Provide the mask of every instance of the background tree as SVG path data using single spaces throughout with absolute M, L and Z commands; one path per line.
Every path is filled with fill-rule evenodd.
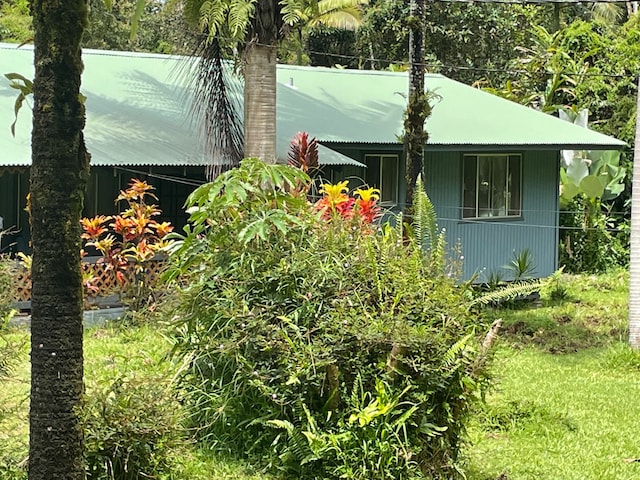
M 220 99 L 225 93 L 210 87 L 206 80 L 212 78 L 223 78 L 213 70 L 222 64 L 220 58 L 225 52 L 233 54 L 240 52 L 244 83 L 244 156 L 257 157 L 271 163 L 276 160 L 276 79 L 277 47 L 290 29 L 311 20 L 313 12 L 322 12 L 329 14 L 333 8 L 330 3 L 321 8 L 321 0 L 314 0 L 303 3 L 299 0 L 219 0 L 211 3 L 200 0 L 184 0 L 183 7 L 185 16 L 191 24 L 198 25 L 205 37 L 200 48 L 202 55 L 197 76 L 196 93 L 197 102 L 203 104 L 208 111 L 204 118 L 227 118 L 233 120 L 233 115 Z M 214 159 L 219 151 L 238 151 L 234 146 L 236 142 L 236 122 L 229 128 L 221 122 L 218 132 L 205 125 L 208 136 L 223 140 L 206 143 L 215 147 L 210 153 Z M 215 112 L 219 105 L 224 107 L 224 115 Z M 232 164 L 240 160 L 232 158 L 224 161 Z M 215 84 L 227 86 L 224 80 Z
M 29 14 L 29 7 L 28 0 L 12 0 L 10 1 L 0 1 L 0 41 L 7 42 L 16 42 L 20 43 L 28 40 L 33 35 L 31 27 L 31 18 Z
M 281 61 L 288 62 L 286 51 L 295 50 L 295 63 L 301 65 L 308 62 L 303 60 L 305 45 L 311 31 L 322 31 L 327 29 L 336 30 L 340 32 L 354 31 L 360 26 L 362 18 L 362 6 L 367 5 L 369 0 L 292 0 L 283 8 L 284 20 L 295 31 L 295 35 L 288 35 L 280 49 Z M 305 56 L 308 61 L 309 56 Z
M 35 62 L 30 203 L 33 262 L 32 267 L 31 378 L 29 480 L 80 480 L 85 478 L 82 443 L 83 435 L 79 419 L 79 409 L 83 388 L 83 296 L 80 260 L 80 221 L 89 161 L 82 134 L 85 120 L 84 106 L 79 96 L 82 68 L 80 43 L 87 21 L 87 0 L 34 0 L 31 4 L 34 31 Z
M 282 4 L 277 0 L 220 0 L 213 2 L 200 0 L 184 0 L 184 17 L 193 24 L 198 25 L 206 37 L 205 41 L 207 45 L 218 43 L 230 50 L 241 52 L 244 80 L 244 155 L 252 157 L 257 157 L 271 163 L 275 162 L 276 154 L 276 52 L 277 44 L 284 34 L 283 29 Z M 199 87 L 207 90 L 213 95 L 207 103 L 215 103 L 219 93 L 208 90 L 206 84 Z M 210 69 L 216 62 L 205 62 L 201 64 Z
M 424 172 L 424 150 L 428 136 L 424 128 L 425 121 L 430 113 L 429 96 L 425 89 L 424 44 L 425 34 L 425 0 L 411 0 L 409 23 L 409 51 L 410 63 L 409 74 L 408 103 L 404 121 L 404 142 L 406 161 L 406 191 L 407 205 L 413 198 L 417 180 Z M 406 210 L 411 210 L 408 206 Z
M 637 95 L 636 124 L 636 135 L 634 147 L 634 151 L 633 174 L 632 178 L 633 184 L 633 189 L 631 213 L 630 266 L 629 291 L 629 342 L 632 347 L 640 350 L 640 194 L 640 95 Z M 640 92 L 640 76 L 638 82 L 638 92 Z

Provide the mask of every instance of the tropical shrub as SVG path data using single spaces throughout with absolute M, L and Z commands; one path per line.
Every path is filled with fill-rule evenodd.
M 561 216 L 560 263 L 565 266 L 568 273 L 579 273 L 584 272 L 601 273 L 616 267 L 627 265 L 629 260 L 629 244 L 628 223 L 618 223 L 604 210 L 602 205 L 594 206 L 592 201 L 585 197 L 577 197 L 567 204 L 568 213 Z
M 186 443 L 182 412 L 176 393 L 163 375 L 139 374 L 119 374 L 100 389 L 95 389 L 86 397 L 83 413 L 85 436 L 85 456 L 88 480 L 117 480 L 158 479 L 170 471 L 174 457 Z
M 13 308 L 13 303 L 16 295 L 14 278 L 16 265 L 14 261 L 7 256 L 0 254 L 0 330 L 13 315 L 15 311 Z
M 483 381 L 483 366 L 487 356 L 478 347 L 475 335 L 483 320 L 468 309 L 466 288 L 457 285 L 444 260 L 445 247 L 436 229 L 432 206 L 420 187 L 415 207 L 413 235 L 404 235 L 402 219 L 380 228 L 375 225 L 378 192 L 364 187 L 351 196 L 346 183 L 321 186 L 322 199 L 311 205 L 299 183 L 311 181 L 304 172 L 283 165 L 266 165 L 256 159 L 245 159 L 239 168 L 224 173 L 212 183 L 199 187 L 189 198 L 190 225 L 176 243 L 166 277 L 179 287 L 179 306 L 172 311 L 175 328 L 175 354 L 184 364 L 182 376 L 192 420 L 201 441 L 212 449 L 254 457 L 297 478 L 453 478 L 467 415 Z
M 107 270 L 113 272 L 118 285 L 121 299 L 129 304 L 134 311 L 154 301 L 153 285 L 149 280 L 147 273 L 149 263 L 170 245 L 164 237 L 174 229 L 169 222 L 158 222 L 153 218 L 161 214 L 161 210 L 152 201 L 158 199 L 153 193 L 153 187 L 146 182 L 136 179 L 132 179 L 127 190 L 121 191 L 115 202 L 125 201 L 127 207 L 119 214 L 111 216 L 100 215 L 90 218 L 80 219 L 83 229 L 82 238 L 84 242 L 84 248 L 92 247 L 101 254 L 100 263 L 106 264 Z M 90 274 L 85 276 L 85 289 L 89 292 L 96 289 L 95 284 L 96 278 Z

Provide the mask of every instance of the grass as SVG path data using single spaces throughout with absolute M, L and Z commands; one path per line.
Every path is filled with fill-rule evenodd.
M 487 401 L 474 413 L 463 453 L 468 480 L 581 479 L 640 479 L 640 447 L 636 437 L 640 424 L 640 353 L 626 348 L 628 274 L 619 271 L 599 276 L 564 276 L 538 307 L 529 305 L 491 310 L 490 316 L 504 318 L 504 327 L 498 344 L 493 367 L 495 386 L 487 395 Z M 166 379 L 173 375 L 173 368 L 166 358 L 169 345 L 155 327 L 144 326 L 132 328 L 102 328 L 87 331 L 85 340 L 87 395 L 102 388 L 119 375 L 152 373 Z M 27 451 L 28 353 L 25 345 L 0 391 L 0 479 L 15 480 L 26 478 L 22 467 Z M 238 460 L 209 454 L 188 443 L 174 461 L 174 469 L 165 480 L 208 479 L 268 480 L 269 476 Z M 24 343 L 29 339 L 25 331 L 14 331 L 5 337 L 13 343 Z
M 541 308 L 527 308 L 520 310 L 495 310 L 492 315 L 504 317 L 505 327 L 493 370 L 497 381 L 495 389 L 488 394 L 486 404 L 477 411 L 469 430 L 469 443 L 464 450 L 469 480 L 580 479 L 625 479 L 640 478 L 640 453 L 637 435 L 640 425 L 640 355 L 626 346 L 627 302 L 627 275 L 623 271 L 596 277 L 563 277 L 562 283 L 566 288 L 565 300 L 544 300 Z
M 167 359 L 169 344 L 157 329 L 150 326 L 129 328 L 102 328 L 88 330 L 85 335 L 85 379 L 87 395 L 107 387 L 118 378 L 151 375 L 159 381 L 169 381 L 175 370 Z M 18 358 L 8 378 L 3 379 L 0 391 L 0 478 L 8 480 L 26 480 L 25 468 L 28 449 L 28 395 L 29 387 L 28 332 L 21 330 L 12 330 L 4 336 L 7 341 L 24 345 Z M 174 456 L 172 472 L 161 479 L 166 480 L 209 480 L 213 479 L 266 480 L 272 478 L 240 460 L 220 457 L 199 449 L 190 442 Z

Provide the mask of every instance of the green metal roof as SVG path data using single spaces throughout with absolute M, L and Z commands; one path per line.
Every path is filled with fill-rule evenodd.
M 92 156 L 91 165 L 104 166 L 178 165 L 183 166 L 206 165 L 208 161 L 202 150 L 192 118 L 189 114 L 191 99 L 184 72 L 193 66 L 193 60 L 184 57 L 89 50 L 83 52 L 84 68 L 81 91 L 86 97 L 87 118 L 85 132 L 87 146 Z M 28 46 L 17 49 L 15 45 L 0 43 L 0 132 L 0 166 L 26 166 L 31 164 L 30 137 L 32 119 L 29 101 L 25 102 L 19 114 L 15 139 L 11 135 L 9 126 L 13 121 L 13 107 L 18 91 L 9 87 L 9 82 L 2 76 L 6 73 L 19 73 L 28 78 L 33 75 L 33 48 Z M 364 166 L 358 162 L 325 146 L 319 145 L 320 164 Z M 289 130 L 282 128 L 278 130 L 277 155 L 282 162 L 286 160 L 290 140 L 301 128 L 293 127 Z
M 193 66 L 193 60 L 183 57 L 139 53 L 84 50 L 83 57 L 85 66 L 81 89 L 86 98 L 87 118 L 85 134 L 93 165 L 205 165 L 207 161 L 189 115 L 190 91 L 181 72 Z M 285 160 L 289 140 L 299 131 L 305 131 L 327 145 L 320 148 L 320 161 L 325 164 L 360 164 L 328 147 L 337 144 L 395 144 L 402 129 L 402 118 L 406 102 L 407 76 L 401 73 L 347 70 L 279 65 L 278 70 L 278 112 L 278 158 Z M 428 144 L 433 148 L 458 149 L 500 146 L 529 148 L 576 149 L 621 148 L 623 142 L 521 106 L 438 75 L 427 75 L 426 83 L 439 97 L 426 124 L 430 137 Z M 17 93 L 4 78 L 0 77 L 0 166 L 30 165 L 31 112 L 26 102 L 20 113 L 14 139 L 8 128 L 13 120 L 13 106 Z M 0 43 L 0 74 L 15 72 L 28 77 L 33 75 L 33 48 Z
M 407 74 L 378 71 L 362 71 L 280 65 L 278 70 L 279 96 L 278 103 L 280 122 L 286 124 L 295 122 L 299 128 L 311 132 L 321 141 L 341 143 L 395 143 L 402 132 L 402 119 L 405 108 L 408 82 Z M 459 149 L 500 146 L 551 149 L 618 149 L 624 146 L 624 142 L 588 129 L 583 128 L 436 74 L 427 74 L 425 81 L 426 87 L 435 93 L 432 116 L 426 121 L 426 128 L 429 133 L 428 145 L 434 148 Z

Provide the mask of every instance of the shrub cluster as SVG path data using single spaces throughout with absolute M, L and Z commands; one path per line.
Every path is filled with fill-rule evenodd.
M 402 219 L 377 231 L 345 196 L 345 185 L 323 186 L 324 198 L 311 206 L 302 187 L 310 181 L 303 172 L 287 166 L 267 165 L 249 158 L 242 165 L 195 191 L 188 201 L 192 225 L 175 246 L 168 278 L 180 285 L 180 304 L 175 314 L 175 353 L 185 362 L 183 381 L 200 439 L 213 449 L 261 458 L 268 466 L 299 478 L 347 478 L 356 479 L 449 478 L 455 476 L 461 436 L 469 410 L 482 384 L 484 356 L 475 337 L 481 321 L 469 310 L 466 289 L 458 285 L 445 267 L 443 243 L 435 233 L 434 213 L 424 193 L 419 193 L 411 238 L 402 230 Z M 375 200 L 375 192 L 370 189 L 360 197 Z
M 184 426 L 183 409 L 172 386 L 166 376 L 145 372 L 119 374 L 101 388 L 93 389 L 86 398 L 82 411 L 85 435 L 85 457 L 88 480 L 116 480 L 161 479 L 171 471 L 176 454 L 186 445 L 186 430 Z
M 0 254 L 0 330 L 14 313 L 13 304 L 16 295 L 15 286 L 15 270 L 16 266 L 14 261 L 9 256 Z

